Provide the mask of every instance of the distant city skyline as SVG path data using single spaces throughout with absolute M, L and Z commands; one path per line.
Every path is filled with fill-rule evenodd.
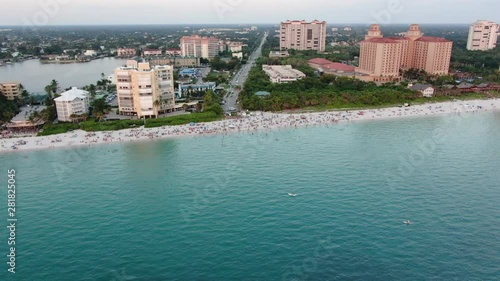
M 500 2 L 496 0 L 442 0 L 438 2 L 431 0 L 410 1 L 406 0 L 358 0 L 344 1 L 318 0 L 295 2 L 280 0 L 269 1 L 259 0 L 248 1 L 242 0 L 194 0 L 177 3 L 173 1 L 151 0 L 138 1 L 124 0 L 119 2 L 90 0 L 85 1 L 67 0 L 24 0 L 2 5 L 3 16 L 0 20 L 0 25 L 74 25 L 171 24 L 235 24 L 244 23 L 267 24 L 278 24 L 282 21 L 291 20 L 324 20 L 331 24 L 369 24 L 373 23 L 386 24 L 405 24 L 409 23 L 432 24 L 469 24 L 479 20 L 500 21 Z

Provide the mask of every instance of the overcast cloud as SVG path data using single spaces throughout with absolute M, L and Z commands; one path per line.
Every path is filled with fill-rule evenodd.
M 287 19 L 324 20 L 331 24 L 340 23 L 368 23 L 372 22 L 389 23 L 470 23 L 480 19 L 500 21 L 500 0 L 420 0 L 416 1 L 402 0 L 310 0 L 304 1 L 282 0 L 189 0 L 185 1 L 161 0 L 46 0 L 0 0 L 1 10 L 0 25 L 22 25 L 32 23 L 38 23 L 52 25 L 85 25 L 108 24 L 196 24 L 200 23 L 221 24 L 244 23 L 278 23 Z

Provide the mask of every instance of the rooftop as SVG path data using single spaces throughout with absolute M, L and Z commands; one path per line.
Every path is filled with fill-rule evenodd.
M 372 39 L 365 40 L 362 42 L 378 43 L 399 43 L 399 40 L 398 40 L 391 38 L 370 38 Z
M 475 87 L 476 86 L 470 83 L 464 82 L 463 82 L 458 85 L 457 86 L 458 89 L 467 89 Z
M 282 22 L 282 24 L 326 24 L 326 21 L 312 20 L 314 21 L 308 22 L 304 20 L 287 20 L 286 22 Z
M 475 22 L 474 21 L 473 25 L 491 25 L 496 24 L 495 22 L 487 20 L 479 20 Z
M 434 37 L 424 36 L 419 38 L 415 41 L 426 42 L 433 42 L 446 43 L 450 43 L 453 42 L 444 38 L 438 37 Z
M 185 89 L 189 89 L 190 87 L 194 89 L 203 88 L 214 88 L 216 87 L 216 83 L 214 82 L 205 82 L 207 83 L 199 84 L 181 84 L 180 83 L 179 88 L 185 90 Z
M 332 62 L 332 63 L 321 66 L 325 69 L 340 71 L 349 72 L 353 72 L 355 71 L 355 67 L 346 64 L 334 62 Z
M 321 65 L 329 64 L 332 63 L 332 62 L 326 59 L 322 58 L 315 58 L 308 61 L 310 63 Z
M 68 91 L 62 93 L 61 96 L 53 100 L 58 101 L 72 101 L 76 99 L 83 99 L 88 97 L 89 96 L 89 92 L 82 90 L 81 90 L 76 87 L 72 87 L 72 89 Z
M 25 106 L 21 108 L 21 112 L 14 117 L 11 121 L 12 122 L 21 122 L 28 121 L 28 120 L 32 113 L 33 113 L 36 111 L 40 112 L 46 108 L 46 106 L 38 105 L 34 105 L 36 106 Z
M 425 90 L 429 88 L 432 88 L 432 85 L 428 84 L 417 84 L 413 85 L 410 89 L 411 89 L 415 91 L 421 91 Z
M 257 96 L 268 96 L 272 94 L 266 91 L 259 91 L 254 94 Z
M 280 78 L 285 79 L 299 79 L 305 77 L 306 75 L 300 71 L 295 69 L 293 69 L 291 65 L 263 65 L 262 68 L 271 79 L 276 79 Z
M 212 36 L 208 37 L 206 37 L 198 35 L 193 35 L 189 36 L 184 36 L 180 39 L 182 40 L 193 39 L 205 39 L 220 40 L 217 38 Z
M 308 61 L 310 63 L 314 64 L 318 64 L 324 70 L 331 70 L 347 72 L 354 72 L 356 67 L 345 64 L 336 62 L 332 62 L 328 60 L 321 58 L 316 58 Z

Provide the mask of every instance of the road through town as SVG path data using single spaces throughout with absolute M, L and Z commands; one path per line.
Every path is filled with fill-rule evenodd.
M 266 32 L 263 37 L 259 45 L 250 56 L 246 64 L 242 66 L 238 72 L 234 76 L 230 83 L 230 87 L 228 91 L 228 95 L 224 99 L 225 103 L 223 106 L 225 112 L 237 111 L 239 109 L 237 104 L 238 96 L 246 81 L 248 77 L 249 73 L 251 69 L 255 64 L 256 59 L 262 55 L 262 48 L 268 36 L 268 32 Z

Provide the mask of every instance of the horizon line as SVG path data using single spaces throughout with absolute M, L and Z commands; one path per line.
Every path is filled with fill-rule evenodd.
M 0 27 L 29 27 L 33 28 L 54 27 L 77 26 L 90 26 L 88 27 L 97 26 L 184 26 L 207 25 L 216 25 L 220 26 L 235 25 L 278 25 L 282 22 L 277 23 L 273 22 L 274 23 L 193 23 L 189 24 L 179 23 L 138 23 L 134 24 L 116 23 L 88 24 L 58 24 L 36 25 L 6 25 L 0 24 Z M 387 24 L 379 23 L 383 26 L 398 25 L 409 25 L 413 24 L 426 25 L 470 25 L 474 23 L 422 23 L 408 22 L 404 23 L 403 22 L 399 23 L 393 23 Z M 340 22 L 336 23 L 328 23 L 327 21 L 327 25 L 369 25 L 372 23 L 344 23 Z

